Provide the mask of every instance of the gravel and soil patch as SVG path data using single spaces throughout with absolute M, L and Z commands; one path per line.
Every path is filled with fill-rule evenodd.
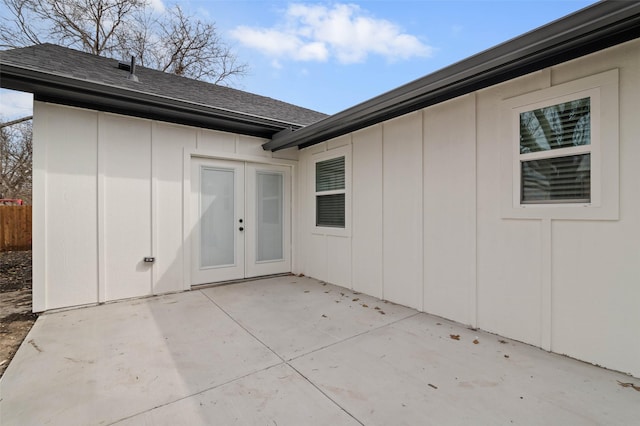
M 32 313 L 32 301 L 31 297 L 32 285 L 32 251 L 16 251 L 0 252 L 0 378 L 17 350 L 39 315 Z

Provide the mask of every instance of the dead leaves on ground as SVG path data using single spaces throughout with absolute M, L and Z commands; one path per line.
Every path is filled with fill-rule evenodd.
M 458 334 L 450 334 L 449 337 L 453 340 L 461 341 L 461 336 Z M 473 344 L 479 344 L 480 342 L 477 337 L 473 339 Z
M 344 292 L 339 292 L 340 296 L 340 300 L 333 300 L 337 303 L 341 303 L 343 301 L 342 298 L 347 298 L 351 298 L 351 302 L 359 302 L 360 306 L 364 308 L 369 308 L 369 304 L 363 303 L 359 297 L 353 297 L 349 295 Z M 379 306 L 375 306 L 374 308 L 378 313 L 382 315 L 387 315 Z M 362 293 L 352 291 L 352 296 L 357 296 Z M 325 282 L 320 282 L 324 287 L 328 284 Z M 323 292 L 327 294 L 331 292 L 329 289 Z M 310 290 L 304 290 L 304 293 L 310 293 Z M 383 301 L 383 303 L 388 303 L 387 301 Z M 322 317 L 326 317 L 324 314 Z

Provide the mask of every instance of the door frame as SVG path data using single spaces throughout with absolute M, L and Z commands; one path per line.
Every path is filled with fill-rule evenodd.
M 197 158 L 192 158 L 191 169 L 192 187 L 189 196 L 191 200 L 191 217 L 186 219 L 191 223 L 191 250 L 192 255 L 191 264 L 191 285 L 207 284 L 211 282 L 220 282 L 244 278 L 246 271 L 246 252 L 247 232 L 238 229 L 244 229 L 246 192 L 245 178 L 246 172 L 246 163 L 235 161 Z M 231 213 L 231 222 L 215 232 L 221 239 L 230 238 L 231 245 L 224 244 L 220 247 L 225 254 L 232 254 L 233 261 L 229 263 L 205 266 L 201 265 L 201 258 L 203 254 L 202 233 L 202 206 L 203 200 L 202 195 L 203 175 L 205 171 L 214 172 L 223 172 L 226 178 L 232 177 L 231 186 L 230 200 L 220 193 L 216 193 L 216 199 L 221 196 L 222 203 L 215 203 L 210 206 L 217 205 L 226 213 Z M 231 200 L 230 211 L 223 207 Z M 206 242 L 208 246 L 213 240 L 207 238 Z M 225 187 L 225 192 L 229 188 Z
M 296 177 L 298 161 L 284 158 L 274 158 L 251 155 L 228 153 L 212 150 L 184 148 L 183 160 L 182 203 L 183 207 L 182 222 L 183 227 L 182 232 L 183 245 L 182 250 L 183 290 L 190 290 L 192 286 L 191 265 L 192 258 L 191 221 L 191 164 L 193 158 L 232 161 L 268 165 L 285 166 L 290 168 L 291 187 L 289 213 L 290 220 L 289 245 L 289 253 L 291 261 L 291 272 L 295 269 L 296 262 L 294 237 L 297 226 L 297 219 L 294 211 L 297 189 Z
M 291 272 L 291 253 L 292 228 L 291 224 L 292 208 L 291 197 L 292 193 L 291 180 L 291 169 L 285 166 L 266 164 L 262 163 L 258 164 L 245 162 L 245 220 L 247 224 L 245 231 L 245 278 L 250 278 L 286 272 Z M 258 193 L 256 182 L 257 174 L 266 172 L 282 175 L 283 200 L 282 222 L 284 226 L 282 230 L 283 252 L 283 259 L 258 261 L 257 257 L 258 239 L 259 234 L 258 201 L 256 197 Z M 286 271 L 281 270 L 284 266 Z

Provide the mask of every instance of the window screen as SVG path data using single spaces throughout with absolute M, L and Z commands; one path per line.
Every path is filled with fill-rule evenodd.
M 591 177 L 590 170 L 590 153 L 581 155 L 526 161 L 521 162 L 522 202 L 527 203 L 580 202 L 590 202 Z
M 316 162 L 315 184 L 316 194 L 316 226 L 344 228 L 345 224 L 345 156 Z
M 316 163 L 316 192 L 335 190 L 345 190 L 345 157 L 338 157 L 336 158 Z
M 588 203 L 591 199 L 591 132 L 590 99 L 588 97 L 520 113 L 520 137 L 521 203 L 526 204 L 549 203 Z

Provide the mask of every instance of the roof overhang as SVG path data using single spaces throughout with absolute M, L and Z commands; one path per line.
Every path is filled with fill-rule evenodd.
M 466 94 L 625 42 L 640 37 L 640 2 L 603 1 L 445 68 L 308 126 L 292 131 L 288 129 L 275 134 L 269 142 L 263 144 L 263 149 L 275 151 L 295 146 L 303 148 Z
M 35 100 L 116 113 L 157 120 L 266 138 L 284 129 L 300 127 L 281 121 L 185 101 L 107 85 L 39 71 L 6 63 L 0 62 L 1 77 L 0 85 L 4 88 L 34 93 Z

